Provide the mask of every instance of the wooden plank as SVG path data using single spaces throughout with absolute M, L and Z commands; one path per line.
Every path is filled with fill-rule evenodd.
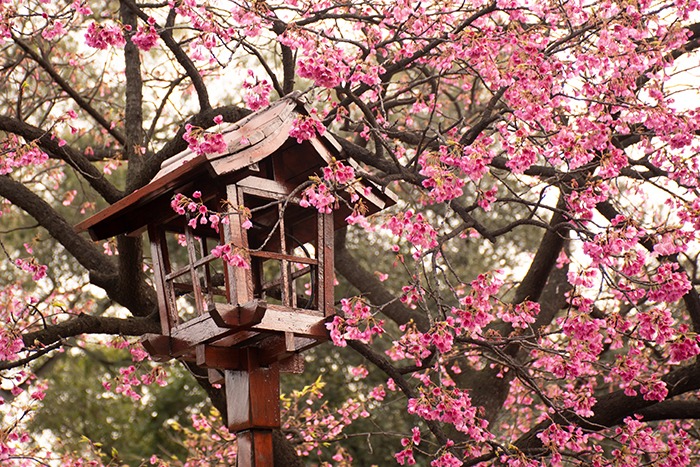
M 279 149 L 289 138 L 289 132 L 292 128 L 295 117 L 290 113 L 283 121 L 279 121 L 275 123 L 274 127 L 270 126 L 270 132 L 266 132 L 266 136 L 264 140 L 257 144 L 240 150 L 232 155 L 220 156 L 216 158 L 210 158 L 210 162 L 213 169 L 217 175 L 223 175 L 234 172 L 248 166 L 258 162 L 267 157 Z
M 217 347 L 210 345 L 198 345 L 196 348 L 196 364 L 202 367 L 227 370 L 245 370 L 247 367 L 246 353 L 242 349 Z
M 297 187 L 277 180 L 272 180 L 256 176 L 248 176 L 238 181 L 237 185 L 242 188 L 245 193 L 255 194 L 257 192 L 251 192 L 247 190 L 261 190 L 269 193 L 271 196 L 264 196 L 276 199 L 290 195 Z
M 273 438 L 271 430 L 253 430 L 253 447 L 255 467 L 274 467 L 274 459 Z
M 283 260 L 304 264 L 315 265 L 319 263 L 316 259 L 285 254 L 275 252 L 265 251 L 259 251 L 253 250 L 249 252 L 250 256 L 264 258 L 268 259 Z
M 232 282 L 232 292 L 231 303 L 245 303 L 253 300 L 253 282 L 251 269 L 246 269 L 232 266 L 225 263 L 224 267 L 229 271 L 227 275 Z M 245 250 L 249 248 L 247 232 L 242 226 L 241 216 L 235 215 L 229 216 L 229 223 L 224 225 L 225 241 Z M 243 204 L 243 195 L 236 185 L 229 185 L 227 188 L 227 200 L 234 209 Z
M 236 434 L 237 449 L 236 462 L 236 467 L 255 467 L 254 448 L 254 437 L 252 432 L 250 430 L 246 431 L 241 431 Z
M 261 366 L 253 367 L 257 362 L 249 350 L 250 394 L 250 419 L 251 427 L 256 428 L 263 428 L 278 429 L 280 426 L 280 391 L 279 387 L 280 379 L 279 366 L 277 362 L 272 363 L 268 366 Z
M 161 333 L 166 335 L 170 334 L 171 327 L 174 323 L 169 313 L 168 304 L 168 298 L 166 292 L 167 287 L 164 275 L 168 268 L 167 247 L 162 229 L 154 225 L 149 225 L 149 235 L 154 275 L 154 281 L 156 288 L 161 328 Z
M 291 332 L 300 336 L 324 339 L 328 339 L 328 332 L 325 326 L 326 318 L 317 314 L 311 314 L 314 310 L 292 309 L 280 305 L 268 304 L 266 313 L 262 320 L 259 324 L 252 326 L 251 330 L 260 331 L 270 331 Z
M 250 375 L 249 371 L 241 370 L 224 370 L 226 402 L 227 406 L 228 424 L 228 428 L 235 432 L 251 428 L 250 417 Z
M 267 366 L 260 366 L 254 353 L 254 349 L 242 349 L 242 354 L 247 355 L 246 370 L 225 370 L 225 388 L 228 418 L 228 427 L 233 431 L 239 431 L 254 428 L 265 428 L 272 429 L 280 427 L 279 392 L 279 365 L 276 361 Z
M 236 332 L 236 329 L 228 328 L 223 328 L 217 325 L 211 315 L 207 313 L 196 318 L 192 319 L 173 328 L 171 332 L 171 336 L 184 342 L 188 343 L 190 347 L 215 341 L 221 338 Z
M 318 219 L 318 230 L 317 255 L 320 265 L 318 269 L 318 308 L 326 317 L 330 317 L 335 314 L 334 307 L 334 252 L 333 248 L 334 236 L 334 231 L 333 218 L 332 214 L 319 214 Z
M 188 355 L 192 347 L 190 343 L 179 339 L 174 339 L 169 336 L 157 334 L 145 334 L 140 338 L 141 343 L 154 360 L 161 362 L 170 360 L 172 358 L 179 358 Z

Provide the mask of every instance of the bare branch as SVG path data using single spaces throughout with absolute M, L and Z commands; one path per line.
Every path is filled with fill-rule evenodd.
M 104 116 L 93 107 L 65 80 L 60 75 L 53 67 L 50 63 L 33 50 L 28 44 L 21 39 L 13 35 L 13 39 L 15 43 L 49 74 L 56 84 L 74 100 L 78 106 L 86 112 L 104 129 L 122 145 L 125 145 L 125 137 L 109 122 L 104 117 Z

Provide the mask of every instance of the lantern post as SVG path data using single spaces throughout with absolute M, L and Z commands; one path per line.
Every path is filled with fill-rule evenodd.
M 87 231 L 95 241 L 121 234 L 138 236 L 147 230 L 150 243 L 153 278 L 157 293 L 161 333 L 143 336 L 142 342 L 154 360 L 163 361 L 176 358 L 208 369 L 210 383 L 221 385 L 226 394 L 227 427 L 238 436 L 238 467 L 273 467 L 273 430 L 280 428 L 279 389 L 280 373 L 304 371 L 301 352 L 329 339 L 326 324 L 334 313 L 333 231 L 343 226 L 350 211 L 344 202 L 332 214 L 301 206 L 301 192 L 310 177 L 319 175 L 322 168 L 344 159 L 336 141 L 329 135 L 313 137 L 301 143 L 288 136 L 296 118 L 311 118 L 298 94 L 292 94 L 222 130 L 227 149 L 221 154 L 205 154 L 187 150 L 165 161 L 152 182 L 76 226 L 78 231 Z M 370 215 L 394 203 L 393 195 L 363 180 L 356 180 L 357 192 Z M 196 205 L 197 211 L 172 209 L 179 201 Z

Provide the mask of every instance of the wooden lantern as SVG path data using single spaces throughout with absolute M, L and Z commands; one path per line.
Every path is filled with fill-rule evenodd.
M 239 465 L 272 466 L 272 429 L 279 428 L 279 371 L 302 371 L 303 365 L 298 353 L 328 339 L 326 324 L 334 312 L 333 233 L 351 212 L 342 202 L 332 214 L 300 206 L 301 192 L 311 176 L 320 174 L 320 169 L 342 159 L 338 143 L 328 134 L 300 142 L 288 136 L 296 118 L 312 118 L 296 93 L 222 130 L 228 150 L 218 154 L 198 154 L 187 150 L 165 161 L 152 182 L 78 225 L 77 230 L 87 231 L 95 241 L 120 234 L 139 235 L 147 229 L 151 246 L 153 271 L 159 306 L 161 334 L 144 336 L 144 345 L 155 360 L 186 359 L 208 369 L 211 383 L 226 385 L 228 426 L 239 435 Z M 201 223 L 196 212 L 186 216 L 175 213 L 170 202 L 178 193 L 190 197 L 196 190 L 202 193 L 196 201 L 207 211 L 224 212 L 228 222 L 222 222 L 217 228 Z M 391 196 L 363 180 L 357 190 L 370 214 L 394 203 Z M 244 258 L 248 267 L 235 267 L 211 252 L 216 245 L 227 245 Z

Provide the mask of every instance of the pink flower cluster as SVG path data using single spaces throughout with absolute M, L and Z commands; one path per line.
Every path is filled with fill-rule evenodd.
M 41 165 L 48 160 L 48 155 L 34 144 L 22 145 L 15 138 L 10 142 L 5 142 L 3 145 L 4 154 L 0 159 L 0 175 L 5 175 L 10 173 L 15 169 L 23 167 L 29 167 Z
M 350 166 L 345 164 L 341 161 L 333 159 L 330 164 L 322 169 L 324 179 L 330 183 L 340 186 L 347 185 L 354 181 L 355 177 L 355 170 Z
M 470 283 L 471 289 L 471 293 L 460 299 L 461 308 L 454 307 L 450 310 L 455 319 L 455 327 L 458 333 L 477 338 L 480 337 L 483 328 L 494 320 L 493 309 L 493 299 L 499 292 L 504 283 L 499 270 L 494 272 L 481 274 Z
M 536 317 L 539 313 L 540 309 L 540 304 L 536 302 L 526 301 L 512 306 L 503 306 L 496 315 L 505 322 L 511 323 L 514 328 L 525 329 L 536 321 Z
M 102 25 L 92 22 L 88 27 L 85 37 L 87 45 L 94 48 L 103 50 L 108 48 L 110 46 L 119 47 L 123 47 L 126 42 L 121 27 L 115 24 Z
M 344 62 L 342 51 L 335 49 L 331 50 L 326 50 L 324 54 L 320 54 L 315 52 L 297 61 L 297 72 L 300 77 L 307 78 L 313 81 L 316 86 L 327 88 L 333 88 L 342 82 L 349 72 L 349 68 Z
M 383 324 L 383 320 L 376 320 L 373 315 L 369 306 L 360 298 L 357 297 L 349 299 L 341 299 L 341 307 L 343 316 L 336 315 L 332 321 L 326 325 L 330 332 L 330 336 L 332 341 L 336 346 L 343 347 L 347 346 L 347 340 L 356 340 L 366 344 L 371 343 L 374 336 L 380 335 L 384 333 Z
M 416 462 L 414 456 L 414 447 L 419 445 L 421 441 L 420 429 L 417 427 L 412 427 L 412 434 L 410 438 L 406 437 L 401 439 L 401 445 L 405 448 L 401 451 L 400 451 L 393 456 L 399 465 L 414 465 Z
M 205 225 L 209 224 L 211 228 L 218 232 L 220 223 L 226 224 L 230 221 L 227 216 L 217 212 L 210 211 L 201 199 L 202 195 L 200 191 L 195 191 L 190 198 L 178 192 L 171 200 L 171 207 L 178 215 L 190 215 L 190 219 L 187 224 L 194 230 L 198 225 Z
M 416 250 L 413 255 L 414 259 L 418 259 L 424 252 L 437 246 L 437 233 L 432 226 L 421 213 L 414 213 L 411 209 L 401 214 L 391 217 L 389 221 L 384 224 L 384 227 L 389 229 L 394 235 L 405 238 Z
M 67 32 L 63 24 L 60 20 L 56 20 L 44 29 L 41 34 L 44 39 L 49 41 L 55 39 L 56 37 L 60 37 L 64 36 Z
M 651 277 L 652 287 L 647 294 L 650 301 L 659 303 L 660 302 L 672 303 L 677 301 L 683 297 L 691 288 L 691 284 L 685 272 L 677 271 L 679 267 L 677 263 L 666 262 L 661 264 L 657 269 L 656 273 Z
M 222 245 L 218 245 L 211 250 L 212 255 L 221 259 L 227 263 L 235 267 L 246 269 L 250 268 L 249 260 L 246 259 L 247 253 L 242 249 L 234 246 L 230 243 Z
M 429 387 L 420 386 L 420 397 L 408 399 L 408 412 L 427 420 L 433 420 L 453 425 L 456 430 L 466 434 L 475 441 L 484 441 L 492 437 L 487 430 L 488 422 L 477 416 L 478 407 L 473 406 L 468 392 L 455 388 L 450 389 L 433 385 Z
M 0 360 L 11 361 L 17 359 L 17 354 L 25 347 L 22 339 L 8 328 L 2 327 L 0 330 Z
M 303 191 L 300 206 L 305 207 L 313 206 L 321 213 L 326 214 L 330 214 L 337 203 L 337 200 L 334 194 L 330 191 L 329 187 L 326 183 L 320 182 L 314 184 Z
M 222 134 L 218 133 L 213 133 L 205 132 L 200 128 L 186 123 L 183 138 L 188 144 L 188 148 L 199 155 L 204 154 L 218 154 L 226 152 L 227 148 L 227 145 Z
M 300 206 L 305 207 L 314 206 L 320 213 L 330 214 L 337 205 L 337 198 L 333 190 L 344 188 L 351 193 L 351 201 L 357 201 L 359 198 L 351 185 L 355 178 L 355 173 L 353 168 L 333 159 L 330 164 L 322 169 L 323 175 L 323 179 L 316 176 L 311 176 L 312 185 L 303 191 Z M 354 222 L 364 223 L 363 217 L 354 214 L 348 217 Z
M 422 186 L 430 190 L 427 197 L 429 203 L 442 203 L 461 196 L 463 193 L 464 180 L 458 177 L 450 170 L 442 165 L 437 161 L 432 160 L 432 158 L 424 155 L 420 157 L 421 168 L 419 173 L 426 178 L 422 182 Z
M 156 45 L 159 39 L 159 35 L 154 26 L 156 22 L 154 18 L 148 17 L 148 26 L 139 26 L 137 32 L 131 37 L 131 41 L 141 50 L 147 52 Z
M 303 141 L 308 140 L 317 136 L 322 136 L 326 130 L 325 126 L 318 120 L 312 116 L 299 115 L 293 122 L 292 127 L 289 132 L 289 136 L 296 139 L 298 143 L 302 143 Z
M 119 368 L 119 374 L 115 379 L 116 385 L 113 392 L 129 397 L 137 402 L 143 397 L 135 390 L 143 386 L 147 386 L 155 383 L 161 386 L 165 386 L 167 375 L 165 371 L 161 366 L 157 366 L 147 371 L 143 372 L 141 367 L 130 365 L 131 366 Z M 106 381 L 101 384 L 108 391 L 112 390 L 112 382 Z
M 35 282 L 45 277 L 48 269 L 46 265 L 40 264 L 37 262 L 36 258 L 32 257 L 28 259 L 18 258 L 14 260 L 14 264 L 19 268 L 25 272 L 32 274 L 32 278 Z
M 248 77 L 243 83 L 243 87 L 245 91 L 243 97 L 244 101 L 250 110 L 256 111 L 269 105 L 269 99 L 272 89 L 272 85 L 265 79 L 257 79 L 253 71 L 249 69 L 248 72 Z

